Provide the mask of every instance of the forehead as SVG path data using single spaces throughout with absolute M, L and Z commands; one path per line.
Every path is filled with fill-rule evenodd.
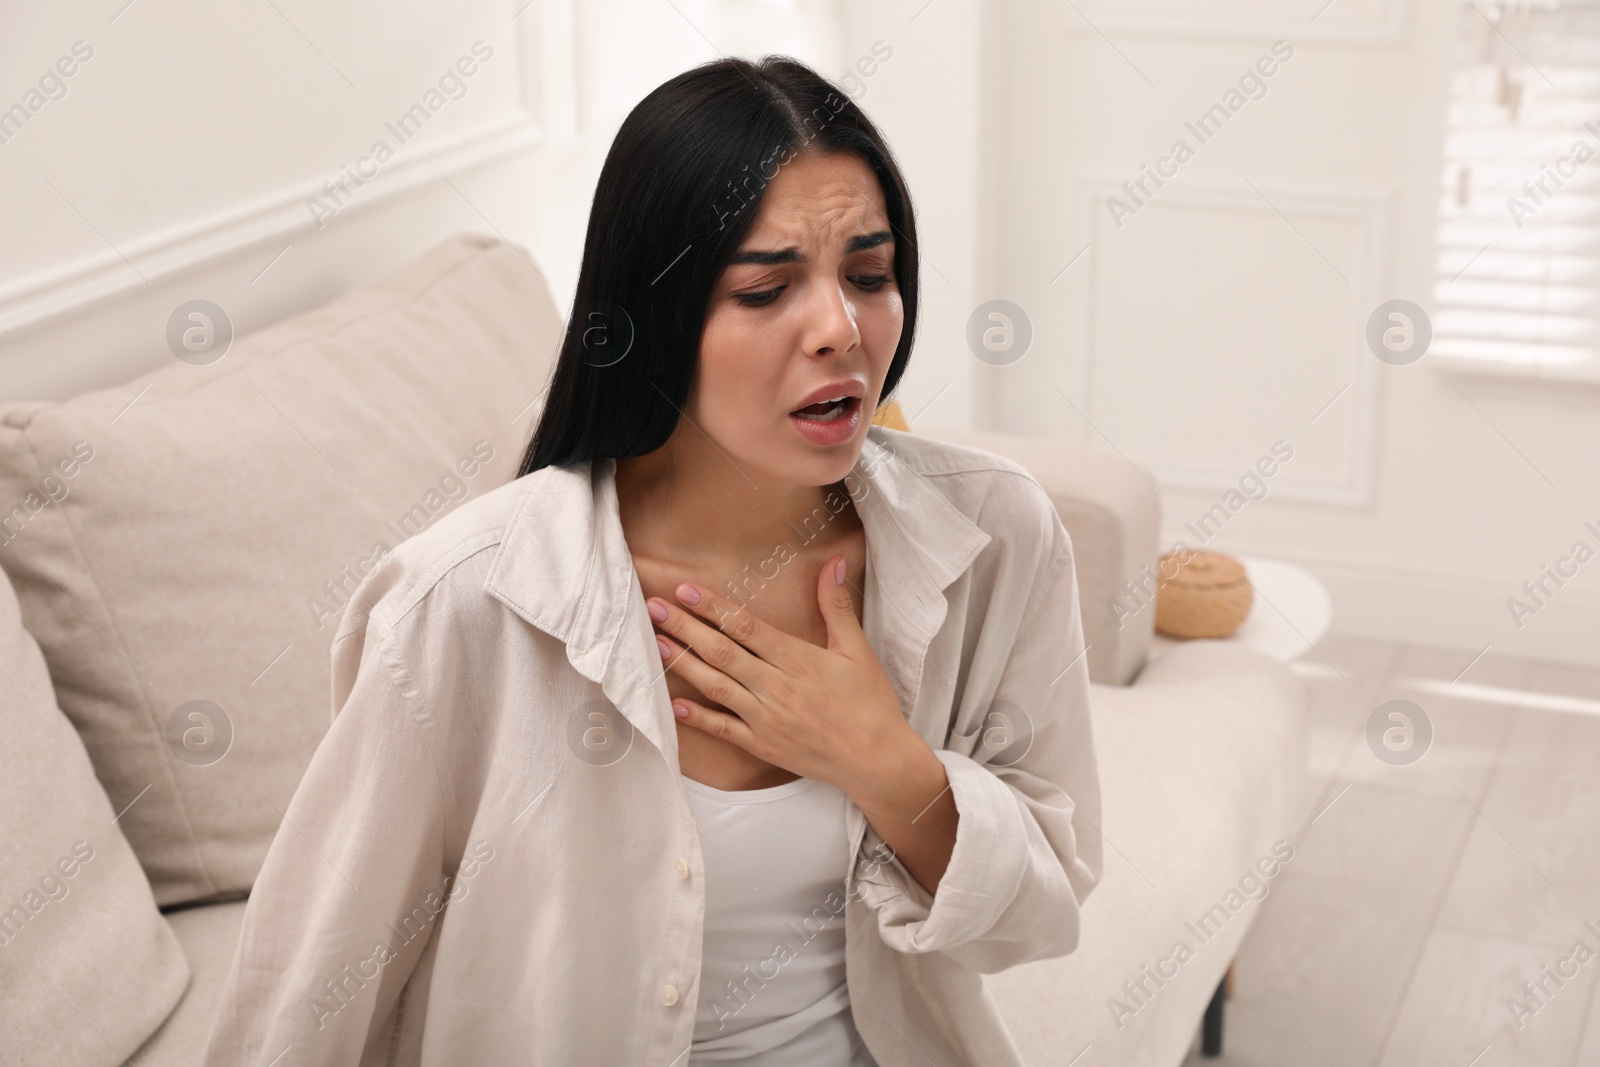
M 852 153 L 822 154 L 805 152 L 780 167 L 767 186 L 759 211 L 744 245 L 748 247 L 765 246 L 778 236 L 801 240 L 825 236 L 841 239 L 846 233 L 887 228 L 886 202 L 878 179 L 866 163 Z

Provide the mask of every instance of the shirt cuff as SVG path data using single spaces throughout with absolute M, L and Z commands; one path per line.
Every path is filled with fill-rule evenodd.
M 913 878 L 869 823 L 855 886 L 862 900 L 876 913 L 880 936 L 889 947 L 908 954 L 945 950 L 988 934 L 1017 894 L 1027 866 L 1028 837 L 1018 802 L 1010 786 L 977 761 L 949 750 L 934 750 L 945 767 L 959 817 L 955 844 L 947 868 L 933 896 Z

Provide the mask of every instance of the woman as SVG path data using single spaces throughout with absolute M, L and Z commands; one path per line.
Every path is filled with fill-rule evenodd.
M 619 130 L 598 183 L 572 315 L 541 421 L 516 480 L 469 503 L 403 545 L 353 594 L 333 646 L 335 719 L 297 791 L 256 883 L 205 1060 L 206 1064 L 899 1065 L 1020 1064 L 979 975 L 1074 949 L 1081 902 L 1100 876 L 1099 802 L 1078 596 L 1069 540 L 1046 494 L 1020 466 L 988 453 L 867 424 L 906 368 L 918 305 L 916 235 L 907 189 L 881 135 L 847 98 L 798 62 L 711 62 L 668 81 L 638 105 Z

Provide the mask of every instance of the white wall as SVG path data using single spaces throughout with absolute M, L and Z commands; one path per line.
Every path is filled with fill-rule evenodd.
M 201 3 L 31 6 L 6 12 L 0 36 L 0 107 L 21 99 L 36 77 L 79 40 L 94 53 L 69 80 L 67 94 L 39 109 L 0 149 L 0 194 L 11 208 L 0 248 L 0 397 L 51 399 L 117 382 L 172 357 L 164 342 L 166 319 L 179 302 L 202 296 L 221 305 L 243 333 L 372 278 L 456 227 L 484 225 L 439 176 L 463 173 L 540 143 L 546 136 L 538 84 L 530 84 L 520 56 L 537 27 L 531 14 L 514 25 L 499 6 L 464 13 L 438 0 L 417 0 L 403 8 L 367 2 L 330 7 L 300 3 L 221 8 Z M 421 103 L 414 126 L 389 128 L 410 106 Z M 359 185 L 344 176 L 346 166 L 372 176 Z M 341 179 L 347 189 L 331 196 L 322 183 Z
M 1378 361 L 1362 340 L 1368 313 L 1393 297 L 1431 306 L 1443 110 L 1456 23 L 1454 0 L 1377 0 L 1293 5 L 1254 0 L 1013 1 L 984 6 L 985 22 L 1005 35 L 985 74 L 960 71 L 980 46 L 956 31 L 947 44 L 957 93 L 999 79 L 1004 95 L 979 117 L 993 145 L 992 178 L 970 181 L 974 144 L 958 135 L 916 145 L 918 159 L 943 155 L 954 197 L 971 196 L 969 217 L 997 216 L 996 254 L 986 257 L 973 300 L 944 314 L 949 326 L 983 299 L 1002 297 L 1022 306 L 1035 331 L 1031 350 L 1009 367 L 980 366 L 977 422 L 996 429 L 1053 436 L 1121 453 L 1155 472 L 1165 500 L 1164 543 L 1300 561 L 1333 591 L 1336 632 L 1600 663 L 1600 561 L 1585 568 L 1518 629 L 1505 602 L 1580 538 L 1599 548 L 1600 528 L 1600 392 L 1452 377 L 1426 361 L 1400 368 Z M 1293 55 L 1204 143 L 1186 128 L 1279 40 Z M 1266 495 L 1231 511 L 1218 534 L 1185 527 L 1220 502 L 1279 440 L 1294 452 L 1265 483 Z M 1107 201 L 1184 137 L 1195 151 L 1189 160 L 1117 225 Z M 963 106 L 940 101 L 924 115 L 918 137 Z M 940 0 L 917 23 L 955 17 Z M 921 58 L 909 47 L 895 57 L 911 69 Z

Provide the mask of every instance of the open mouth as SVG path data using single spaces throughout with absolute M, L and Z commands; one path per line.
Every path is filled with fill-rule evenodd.
M 813 422 L 832 422 L 849 417 L 860 402 L 860 397 L 841 397 L 807 406 L 791 413 L 794 417 Z

